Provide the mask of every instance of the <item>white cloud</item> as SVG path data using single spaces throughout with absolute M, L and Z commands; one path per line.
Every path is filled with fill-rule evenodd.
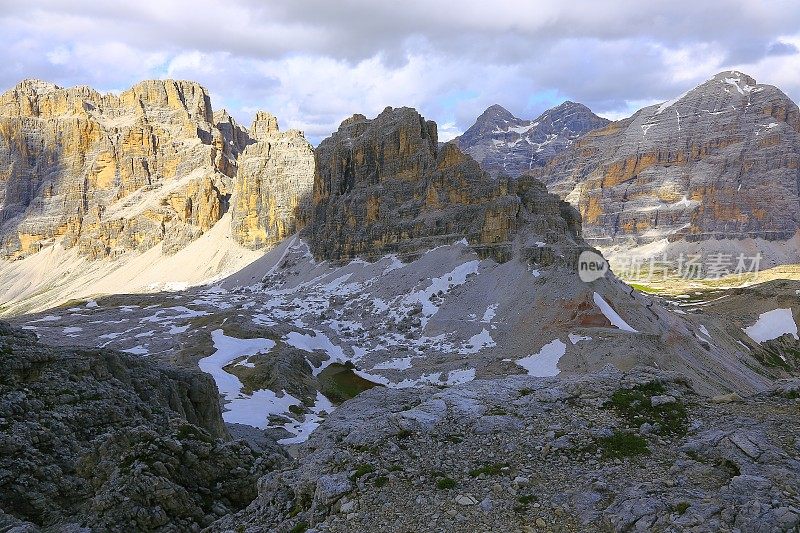
M 271 0 L 232 0 L 225 2 L 207 0 L 141 1 L 133 3 L 39 0 L 22 3 L 0 0 L 0 32 L 5 38 L 0 55 L 0 89 L 11 87 L 24 77 L 40 77 L 62 85 L 89 84 L 101 90 L 125 88 L 142 79 L 169 77 L 195 79 L 209 88 L 215 108 L 225 107 L 247 125 L 255 109 L 268 109 L 277 115 L 283 128 L 295 127 L 304 130 L 315 143 L 335 129 L 341 120 L 358 111 L 372 117 L 386 106 L 414 106 L 430 119 L 437 120 L 442 140 L 465 130 L 486 107 L 497 102 L 519 116 L 530 118 L 565 99 L 583 102 L 607 117 L 620 118 L 647 104 L 667 100 L 726 68 L 736 68 L 754 76 L 759 82 L 774 83 L 794 98 L 800 97 L 800 11 L 792 1 L 710 0 L 701 3 L 682 0 L 640 3 L 632 10 L 629 1 L 500 0 L 488 4 L 482 0 L 382 2 L 370 0 Z
M 438 140 L 441 142 L 445 142 L 449 141 L 458 136 L 464 132 L 453 122 L 446 122 L 438 125 Z

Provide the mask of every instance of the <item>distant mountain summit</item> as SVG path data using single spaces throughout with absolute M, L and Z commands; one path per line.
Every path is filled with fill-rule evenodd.
M 518 118 L 498 104 L 490 106 L 478 118 L 473 126 L 455 140 L 459 147 L 478 161 L 485 170 L 495 176 L 502 174 L 515 177 L 534 168 L 543 166 L 557 154 L 572 144 L 576 138 L 590 131 L 607 125 L 609 121 L 596 115 L 587 107 L 579 103 L 567 101 L 545 112 L 533 121 Z
M 742 72 L 725 71 L 678 97 L 640 110 L 631 117 L 590 133 L 532 173 L 547 183 L 549 189 L 574 204 L 581 212 L 585 237 L 597 247 L 630 246 L 660 243 L 659 249 L 679 243 L 695 243 L 693 247 L 682 246 L 682 251 L 705 251 L 707 240 L 727 241 L 714 245 L 734 254 L 741 251 L 755 252 L 756 245 L 775 262 L 798 261 L 797 232 L 800 227 L 800 112 L 797 105 L 775 86 L 760 84 Z M 782 246 L 793 239 L 794 245 Z

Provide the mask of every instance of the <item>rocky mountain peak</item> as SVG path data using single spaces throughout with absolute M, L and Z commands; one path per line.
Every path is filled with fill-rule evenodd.
M 205 87 L 196 82 L 183 80 L 159 79 L 157 80 L 145 80 L 135 85 L 130 89 L 120 94 L 119 103 L 124 106 L 138 105 L 147 108 L 169 109 L 179 111 L 185 111 L 193 119 L 198 119 L 208 124 L 213 123 L 213 112 L 208 92 Z
M 494 123 L 500 121 L 518 121 L 519 119 L 506 109 L 498 104 L 494 104 L 489 107 L 476 119 L 476 123 L 487 123 L 489 122 Z
M 237 170 L 234 188 L 235 194 L 231 216 L 231 230 L 238 242 L 248 248 L 271 247 L 302 228 L 308 217 L 314 171 L 314 157 L 313 148 L 298 130 L 279 131 L 277 118 L 269 112 L 259 111 L 256 115 L 249 133 L 250 141 L 237 160 Z
M 279 132 L 279 128 L 277 118 L 271 113 L 264 111 L 258 111 L 253 121 L 250 131 L 251 136 L 255 139 L 263 140 L 274 134 Z
M 797 207 L 800 202 L 797 178 L 797 155 L 800 151 L 800 113 L 796 104 L 776 87 L 758 83 L 751 77 L 737 71 L 725 71 L 668 101 L 642 109 L 629 118 L 586 136 L 533 174 L 547 180 L 549 189 L 574 203 L 583 216 L 585 236 L 595 245 L 628 248 L 664 240 L 671 249 L 697 251 L 697 243 L 711 239 L 736 241 L 721 245 L 733 251 L 749 249 L 740 242 L 745 239 L 784 241 L 794 238 L 800 226 Z M 788 246 L 773 260 L 795 262 L 799 259 L 795 246 Z
M 241 191 L 245 203 L 234 210 L 239 218 L 232 224 L 234 240 L 251 247 L 267 245 L 296 230 L 295 221 L 301 197 L 309 197 L 313 174 L 313 150 L 298 131 L 280 134 L 276 117 L 263 111 L 257 114 L 250 133 L 223 110 L 214 114 L 207 90 L 196 82 L 177 80 L 145 80 L 119 94 L 101 94 L 86 86 L 63 88 L 37 80 L 26 80 L 0 96 L 0 218 L 0 256 L 22 259 L 56 243 L 78 249 L 79 255 L 91 259 L 114 257 L 131 252 L 143 252 L 161 244 L 161 253 L 173 255 L 216 225 L 229 209 L 236 184 L 256 187 L 261 192 Z M 241 230 L 244 218 L 253 232 Z M 246 147 L 256 145 L 243 159 Z M 241 176 L 239 166 L 243 161 L 246 165 Z
M 476 159 L 482 167 L 493 175 L 506 175 L 515 177 L 533 168 L 543 165 L 582 134 L 606 125 L 609 121 L 594 114 L 583 104 L 568 101 L 546 111 L 534 120 L 524 120 L 516 117 L 503 107 L 496 104 L 488 108 L 465 133 L 454 140 L 460 148 Z
M 506 180 L 496 180 L 483 171 L 475 160 L 451 142 L 438 149 L 436 124 L 423 118 L 415 109 L 405 108 L 388 108 L 373 119 L 346 120 L 335 134 L 321 142 L 316 151 L 313 212 L 308 230 L 312 251 L 317 258 L 337 261 L 359 257 L 377 258 L 389 253 L 412 256 L 439 244 L 447 244 L 464 239 L 481 252 L 500 259 L 508 259 L 517 228 L 523 222 L 520 216 L 522 205 L 531 198 L 533 211 L 546 219 L 538 222 L 540 228 L 550 228 L 566 240 L 574 233 L 568 215 L 562 216 L 558 201 L 539 184 L 540 192 L 534 185 L 522 187 L 519 195 Z
M 715 75 L 712 79 L 716 81 L 731 84 L 736 84 L 737 86 L 744 87 L 748 86 L 754 88 L 758 85 L 755 79 L 748 75 L 738 71 L 724 71 Z
M 34 94 L 36 95 L 50 93 L 61 89 L 61 87 L 49 82 L 38 79 L 31 78 L 25 79 L 18 83 L 14 88 L 9 91 L 14 91 L 29 94 Z

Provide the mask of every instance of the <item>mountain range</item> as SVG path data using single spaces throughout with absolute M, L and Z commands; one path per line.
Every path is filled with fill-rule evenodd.
M 568 101 L 546 111 L 534 120 L 525 120 L 517 118 L 500 105 L 495 104 L 484 111 L 472 126 L 453 140 L 461 149 L 480 163 L 482 167 L 495 176 L 502 174 L 507 176 L 516 177 L 535 168 L 546 165 L 554 156 L 567 148 L 579 137 L 591 131 L 607 125 L 610 121 L 596 115 L 587 107 L 578 103 Z
M 692 529 L 789 530 L 800 526 L 798 431 L 800 283 L 781 279 L 752 287 L 692 289 L 672 297 L 635 290 L 609 270 L 598 248 L 662 251 L 676 247 L 754 251 L 772 245 L 771 261 L 793 258 L 797 216 L 797 106 L 776 89 L 729 71 L 676 99 L 611 123 L 570 101 L 526 122 L 493 105 L 461 139 L 440 145 L 436 124 L 411 108 L 386 108 L 374 118 L 353 114 L 314 149 L 297 130 L 280 131 L 276 116 L 258 111 L 249 130 L 213 107 L 206 89 L 190 81 L 147 81 L 117 95 L 27 80 L 0 96 L 0 308 L 0 357 L 7 370 L 0 380 L 0 530 L 176 531 L 526 530 L 621 530 Z
M 644 108 L 631 117 L 590 132 L 532 174 L 581 211 L 585 237 L 594 244 L 605 248 L 651 245 L 651 249 L 694 252 L 763 253 L 766 265 L 799 262 L 800 238 L 800 113 L 796 104 L 774 86 L 760 84 L 741 72 L 723 72 L 697 87 L 669 101 Z

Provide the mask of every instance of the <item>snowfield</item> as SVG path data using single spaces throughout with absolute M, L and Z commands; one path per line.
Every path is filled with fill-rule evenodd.
M 792 309 L 776 309 L 774 310 L 760 314 L 758 320 L 752 325 L 742 330 L 752 339 L 759 344 L 766 341 L 772 340 L 787 334 L 791 335 L 798 340 L 798 329 L 792 313 Z
M 527 371 L 528 375 L 538 377 L 547 377 L 559 375 L 560 371 L 557 365 L 560 359 L 566 352 L 566 344 L 559 339 L 556 339 L 542 347 L 538 353 L 517 360 L 516 363 Z

